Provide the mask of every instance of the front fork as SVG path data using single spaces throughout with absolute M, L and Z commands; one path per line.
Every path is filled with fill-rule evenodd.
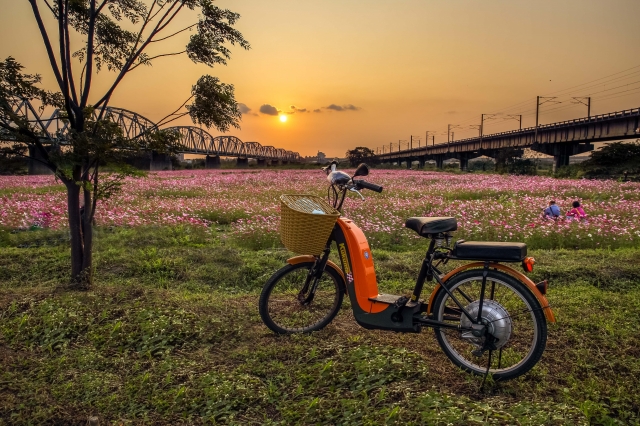
M 317 257 L 314 266 L 309 270 L 303 287 L 299 293 L 297 298 L 302 305 L 308 305 L 313 301 L 319 282 L 319 280 L 326 266 L 330 252 L 330 243 L 328 243 L 321 256 Z

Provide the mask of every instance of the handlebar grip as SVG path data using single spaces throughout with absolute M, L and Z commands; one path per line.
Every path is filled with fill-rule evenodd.
M 367 189 L 380 193 L 383 191 L 383 187 L 372 183 L 367 182 L 363 180 L 354 180 L 354 184 L 355 182 L 359 187 Z

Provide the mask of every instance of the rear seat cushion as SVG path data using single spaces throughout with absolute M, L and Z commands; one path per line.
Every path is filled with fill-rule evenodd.
M 509 242 L 480 242 L 466 241 L 456 243 L 451 254 L 453 258 L 468 260 L 483 260 L 509 262 L 518 262 L 524 260 L 527 254 L 527 247 L 525 243 Z

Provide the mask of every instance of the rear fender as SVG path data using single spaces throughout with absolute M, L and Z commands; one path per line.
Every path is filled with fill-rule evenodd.
M 490 268 L 499 270 L 510 275 L 527 286 L 539 302 L 542 308 L 544 314 L 547 320 L 552 323 L 556 322 L 555 316 L 545 295 L 541 294 L 532 280 L 522 273 L 513 269 L 513 268 L 497 263 L 492 263 L 488 266 Z M 463 271 L 471 269 L 480 269 L 484 268 L 484 262 L 476 262 L 474 263 L 467 264 L 455 269 L 447 274 L 442 278 L 442 282 L 445 283 L 453 276 Z M 428 314 L 430 314 L 435 296 L 440 289 L 440 284 L 437 284 L 430 296 L 428 307 Z
M 316 257 L 309 255 L 299 255 L 301 256 L 296 256 L 288 259 L 287 262 L 288 264 L 295 265 L 300 263 L 311 262 L 316 262 Z M 346 290 L 346 282 L 344 274 L 341 268 L 336 264 L 328 259 L 326 267 L 330 268 L 336 271 L 342 279 L 342 288 Z

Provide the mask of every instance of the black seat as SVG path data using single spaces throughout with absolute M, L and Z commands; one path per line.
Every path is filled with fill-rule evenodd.
M 484 242 L 462 241 L 456 243 L 451 253 L 451 258 L 466 260 L 478 260 L 508 262 L 518 262 L 523 261 L 527 254 L 527 247 L 525 243 L 509 242 Z
M 457 228 L 457 222 L 455 218 L 451 217 L 413 217 L 406 220 L 405 227 L 413 230 L 423 237 L 427 237 L 432 234 L 445 233 L 443 232 L 455 231 Z

